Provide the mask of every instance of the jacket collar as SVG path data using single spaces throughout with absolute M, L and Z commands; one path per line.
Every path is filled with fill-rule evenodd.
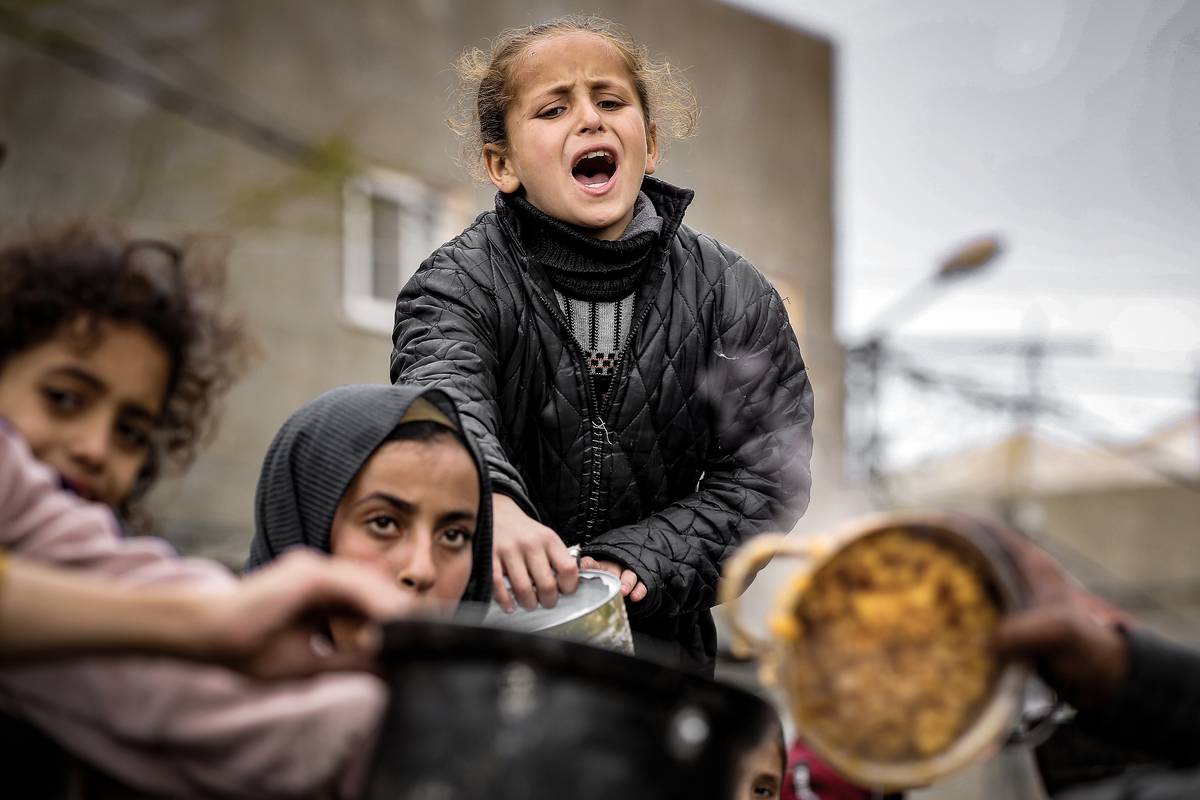
M 694 197 L 694 190 L 678 187 L 648 175 L 643 178 L 641 189 L 651 201 L 663 222 L 656 250 L 649 259 L 652 266 L 660 270 L 670 251 L 671 244 L 683 220 L 684 213 Z M 520 220 L 508 195 L 498 192 L 495 201 L 497 216 L 505 233 L 523 255 L 524 251 L 520 237 Z

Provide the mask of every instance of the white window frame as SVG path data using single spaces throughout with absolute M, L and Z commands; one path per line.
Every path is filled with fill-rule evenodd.
M 347 180 L 343 188 L 343 267 L 342 310 L 348 324 L 373 332 L 391 334 L 394 325 L 395 299 L 377 298 L 373 292 L 372 223 L 371 199 L 380 197 L 399 206 L 399 268 L 398 285 L 402 287 L 439 242 L 446 240 L 443 234 L 450 219 L 448 198 L 413 177 L 381 168 L 371 168 Z M 431 220 L 427 215 L 430 208 L 435 209 Z M 432 228 L 432 233 L 422 229 L 426 224 Z

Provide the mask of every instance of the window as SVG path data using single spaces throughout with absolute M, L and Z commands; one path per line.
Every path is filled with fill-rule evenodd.
M 343 308 L 348 322 L 369 330 L 391 333 L 397 294 L 425 258 L 447 238 L 447 229 L 451 222 L 446 198 L 415 179 L 398 173 L 377 169 L 359 175 L 347 182 L 344 192 L 343 287 Z

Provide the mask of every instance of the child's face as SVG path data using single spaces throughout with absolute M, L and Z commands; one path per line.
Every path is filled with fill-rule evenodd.
M 501 191 L 512 193 L 523 186 L 528 201 L 545 213 L 561 221 L 589 229 L 598 239 L 618 239 L 630 222 L 644 175 L 654 171 L 657 155 L 654 131 L 649 128 L 632 77 L 619 52 L 607 40 L 590 33 L 567 33 L 536 42 L 514 63 L 510 79 L 516 95 L 506 114 L 507 146 L 485 145 L 484 159 L 490 178 Z
M 440 436 L 428 441 L 391 441 L 381 446 L 358 474 L 338 505 L 331 529 L 331 554 L 363 561 L 417 595 L 428 611 L 447 611 L 456 607 L 465 591 L 472 568 L 472 544 L 476 530 L 480 493 L 478 472 L 470 454 L 452 437 Z
M 10 357 L 0 370 L 0 416 L 8 420 L 27 440 L 35 456 L 58 471 L 81 496 L 116 508 L 128 497 L 149 454 L 152 437 L 162 413 L 170 366 L 167 352 L 141 325 L 106 321 L 98 324 L 82 342 L 69 325 L 54 338 Z
M 777 734 L 762 739 L 758 746 L 743 757 L 740 768 L 736 800 L 777 800 L 781 796 L 783 775 L 786 766 L 782 759 L 781 746 Z

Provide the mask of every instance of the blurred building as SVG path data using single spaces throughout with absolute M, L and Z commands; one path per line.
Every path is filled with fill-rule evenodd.
M 139 232 L 175 235 L 196 231 L 231 237 L 232 301 L 248 315 L 262 355 L 230 398 L 219 435 L 184 479 L 165 483 L 153 496 L 157 518 L 185 549 L 240 563 L 252 529 L 252 501 L 259 465 L 271 436 L 291 411 L 327 387 L 350 382 L 386 382 L 392 306 L 397 289 L 425 255 L 492 205 L 492 189 L 474 184 L 456 162 L 457 141 L 446 125 L 455 56 L 501 30 L 580 9 L 565 2 L 382 0 L 265 2 L 78 0 L 0 5 L 0 138 L 9 150 L 0 179 L 0 222 L 5 226 L 90 212 L 129 220 Z M 585 6 L 624 24 L 653 51 L 684 67 L 703 108 L 698 135 L 671 148 L 660 176 L 698 191 L 686 221 L 735 247 L 771 276 L 783 292 L 810 365 L 818 399 L 816 512 L 840 478 L 842 358 L 833 338 L 832 49 L 827 41 L 718 3 L 681 0 L 647 3 L 607 0 Z

